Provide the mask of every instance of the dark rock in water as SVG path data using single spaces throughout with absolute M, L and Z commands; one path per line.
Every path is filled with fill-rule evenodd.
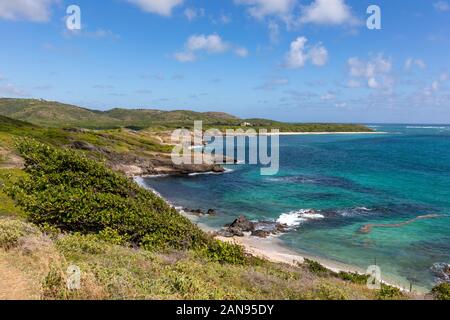
M 271 233 L 269 231 L 261 230 L 255 230 L 252 232 L 252 236 L 254 236 L 262 238 L 267 238 Z
M 195 215 L 202 215 L 205 213 L 200 209 L 192 209 L 194 210 L 190 210 L 190 214 L 191 213 Z
M 221 230 L 221 236 L 225 234 L 229 236 L 230 234 L 234 236 L 244 236 L 244 232 L 251 232 L 251 235 L 257 237 L 266 238 L 272 234 L 276 234 L 283 233 L 288 231 L 288 225 L 282 224 L 272 221 L 263 221 L 253 222 L 249 220 L 245 216 L 241 216 L 235 220 L 231 224 L 225 225 L 224 229 Z
M 440 283 L 445 282 L 446 282 L 450 283 L 450 264 L 446 263 L 435 263 L 430 269 L 436 278 L 436 282 Z
M 254 230 L 255 230 L 255 223 L 252 222 L 245 217 L 243 216 L 238 217 L 233 223 L 230 224 L 229 228 L 237 228 L 244 232 L 250 232 Z
M 213 209 L 209 209 L 207 212 L 208 215 L 216 215 L 216 211 Z
M 289 228 L 290 227 L 286 224 L 277 223 L 276 228 L 278 232 L 283 233 L 287 232 Z

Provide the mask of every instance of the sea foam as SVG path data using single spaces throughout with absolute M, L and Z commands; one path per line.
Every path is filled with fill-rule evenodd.
M 325 217 L 321 214 L 315 213 L 315 212 L 309 209 L 301 209 L 299 210 L 281 214 L 279 218 L 277 220 L 278 223 L 287 225 L 289 227 L 296 227 L 309 220 L 313 220 L 322 219 Z

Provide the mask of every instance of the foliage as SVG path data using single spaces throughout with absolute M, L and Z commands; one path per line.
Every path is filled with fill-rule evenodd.
M 328 269 L 319 263 L 315 261 L 308 259 L 304 259 L 304 263 L 309 271 L 316 275 L 325 276 L 331 275 L 332 272 Z
M 244 251 L 242 247 L 238 245 L 232 244 L 225 242 L 214 240 L 209 243 L 209 245 L 203 252 L 206 256 L 208 258 L 213 261 L 222 263 L 239 264 L 243 264 L 247 262 L 246 256 Z
M 381 283 L 381 289 L 379 290 L 378 291 L 376 295 L 377 299 L 381 300 L 392 299 L 400 299 L 404 298 L 404 295 L 399 288 L 398 288 L 385 284 Z
M 6 190 L 26 212 L 29 220 L 39 225 L 51 225 L 63 231 L 90 234 L 100 233 L 105 237 L 113 237 L 115 241 L 126 241 L 154 249 L 169 248 L 184 249 L 199 248 L 207 243 L 204 233 L 153 193 L 141 188 L 132 181 L 106 168 L 103 164 L 96 162 L 73 150 L 60 150 L 32 140 L 20 140 L 17 147 L 25 161 L 27 176 Z
M 438 300 L 450 300 L 450 283 L 441 283 L 433 288 L 431 292 L 432 292 L 433 296 Z
M 362 285 L 366 284 L 370 276 L 365 274 L 361 274 L 350 272 L 344 272 L 342 271 L 337 274 L 337 277 L 343 280 Z

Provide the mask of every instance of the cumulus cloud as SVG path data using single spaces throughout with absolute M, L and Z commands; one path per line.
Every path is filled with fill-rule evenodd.
M 234 50 L 235 54 L 240 57 L 244 58 L 248 56 L 249 53 L 247 49 L 243 47 L 236 47 Z
M 327 25 L 355 24 L 357 24 L 357 19 L 353 15 L 350 7 L 346 4 L 344 0 L 316 0 L 308 6 L 303 7 L 302 13 L 300 17 L 300 23 L 311 23 Z
M 126 0 L 129 2 L 137 6 L 141 9 L 146 12 L 153 13 L 164 16 L 171 16 L 173 9 L 178 6 L 182 4 L 185 0 Z
M 417 67 L 421 69 L 425 69 L 426 67 L 426 65 L 424 61 L 420 59 L 408 58 L 407 58 L 405 62 L 405 68 L 406 70 L 410 70 L 414 67 Z
M 442 12 L 449 11 L 450 9 L 450 4 L 448 2 L 444 1 L 437 1 L 439 2 L 435 2 L 433 5 L 435 9 L 436 10 Z
M 223 52 L 227 50 L 229 46 L 228 44 L 224 42 L 220 36 L 216 34 L 212 34 L 210 35 L 194 35 L 190 36 L 187 42 L 186 48 L 190 51 L 206 50 L 209 53 L 219 53 Z
M 174 55 L 174 57 L 177 61 L 182 62 L 193 62 L 197 59 L 194 53 L 192 52 L 186 51 L 182 52 L 176 52 Z
M 209 35 L 193 35 L 188 38 L 186 42 L 184 50 L 174 54 L 175 59 L 180 62 L 194 62 L 197 58 L 196 53 L 203 51 L 209 54 L 217 54 L 226 52 L 232 50 L 237 56 L 244 57 L 248 56 L 248 50 L 243 47 L 233 45 L 225 41 L 217 34 L 211 34 Z
M 391 75 L 392 65 L 391 61 L 383 57 L 384 56 L 380 54 L 375 57 L 369 60 L 370 61 L 365 61 L 357 57 L 349 58 L 347 63 L 348 65 L 349 73 L 352 78 L 350 81 L 354 81 L 353 84 L 360 80 L 365 82 L 367 86 L 372 89 L 391 89 L 393 85 L 393 79 Z
M 184 10 L 184 14 L 186 18 L 190 21 L 192 21 L 198 18 L 200 18 L 204 16 L 205 14 L 205 10 L 202 8 L 198 9 L 192 8 L 187 8 Z
M 293 69 L 301 68 L 309 61 L 314 65 L 318 66 L 322 66 L 326 64 L 328 59 L 328 52 L 326 48 L 319 43 L 312 46 L 307 46 L 308 39 L 304 37 L 299 37 L 290 44 L 290 50 L 287 54 L 285 59 L 285 63 L 286 67 Z
M 0 18 L 10 20 L 27 20 L 37 22 L 44 22 L 49 20 L 51 13 L 51 6 L 60 1 L 58 0 L 0 0 Z
M 233 0 L 236 4 L 249 6 L 248 13 L 249 11 L 250 15 L 258 19 L 261 19 L 271 15 L 283 17 L 288 16 L 291 12 L 296 4 L 296 0 Z

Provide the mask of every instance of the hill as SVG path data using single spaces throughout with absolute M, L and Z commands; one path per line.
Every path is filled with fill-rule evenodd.
M 155 126 L 163 125 L 167 126 L 174 125 L 192 124 L 193 120 L 201 120 L 206 124 L 212 124 L 216 123 L 225 124 L 240 124 L 240 119 L 225 113 L 215 112 L 208 112 L 204 113 L 184 110 L 168 111 L 145 109 L 122 109 L 118 108 L 107 111 L 103 111 L 91 110 L 72 105 L 51 101 L 31 99 L 14 99 L 4 98 L 0 100 L 0 115 L 6 116 L 11 118 L 29 122 L 38 125 L 48 127 L 72 127 L 95 128 L 99 129 L 125 127 L 132 127 L 145 128 Z
M 181 127 L 191 128 L 195 120 L 202 120 L 205 129 L 213 127 L 218 129 L 233 128 L 240 128 L 242 123 L 246 122 L 254 129 L 264 128 L 268 129 L 275 128 L 283 132 L 369 132 L 373 130 L 365 126 L 353 124 L 329 124 L 287 123 L 264 119 L 242 119 L 223 112 L 199 112 L 184 110 L 165 111 L 150 109 L 125 109 L 117 108 L 106 111 L 91 110 L 71 105 L 50 101 L 31 99 L 10 99 L 2 98 L 0 102 L 0 115 L 46 127 L 56 127 L 63 128 L 72 127 L 96 129 L 108 129 L 124 127 L 138 129 L 150 128 L 155 131 L 168 130 Z

